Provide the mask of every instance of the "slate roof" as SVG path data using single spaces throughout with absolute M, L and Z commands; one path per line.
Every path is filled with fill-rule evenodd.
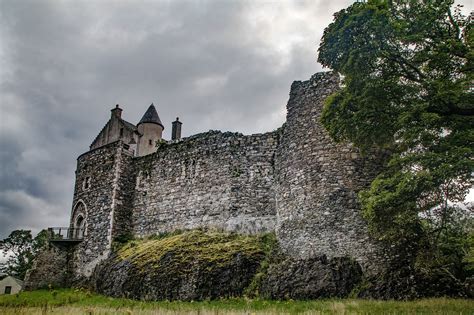
M 136 131 L 137 129 L 137 127 L 133 124 L 129 122 L 122 119 L 119 120 L 123 123 L 124 127 L 132 131 Z
M 141 124 L 142 123 L 154 123 L 160 125 L 164 130 L 164 127 L 159 117 L 155 107 L 154 108 L 154 104 L 152 103 L 147 110 L 140 121 L 137 125 Z

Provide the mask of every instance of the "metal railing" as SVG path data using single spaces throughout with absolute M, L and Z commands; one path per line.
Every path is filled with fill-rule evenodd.
M 79 241 L 83 239 L 84 237 L 84 228 L 80 228 L 60 227 L 50 227 L 52 228 L 48 228 L 48 230 L 49 240 L 54 241 Z

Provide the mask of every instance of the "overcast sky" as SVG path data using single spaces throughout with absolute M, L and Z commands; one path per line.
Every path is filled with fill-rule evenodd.
M 35 232 L 47 226 L 67 226 L 72 200 L 76 157 L 87 150 L 91 142 L 109 118 L 111 108 L 118 103 L 123 109 L 122 118 L 136 124 L 149 105 L 154 103 L 165 126 L 165 139 L 170 137 L 171 122 L 178 115 L 183 123 L 183 135 L 187 136 L 212 129 L 238 131 L 247 134 L 270 131 L 280 127 L 285 118 L 285 107 L 292 80 L 307 80 L 313 73 L 321 71 L 316 52 L 323 30 L 332 19 L 332 14 L 355 1 L 334 0 L 282 1 L 97 1 L 54 1 L 0 0 L 0 238 L 4 238 L 14 229 L 30 229 Z

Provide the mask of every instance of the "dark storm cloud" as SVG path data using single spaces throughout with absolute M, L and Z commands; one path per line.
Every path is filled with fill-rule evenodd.
M 118 102 L 124 108 L 124 119 L 136 123 L 151 102 L 155 103 L 166 128 L 164 137 L 169 137 L 170 122 L 178 115 L 184 123 L 183 128 L 185 136 L 213 129 L 240 131 L 246 134 L 274 130 L 284 122 L 285 105 L 292 80 L 306 80 L 321 68 L 316 62 L 316 49 L 324 27 L 330 22 L 333 13 L 353 1 L 130 1 L 36 1 L 0 0 L 0 239 L 14 229 L 27 228 L 37 231 L 43 227 L 67 224 L 72 198 L 76 157 L 85 150 L 109 117 L 109 109 Z
M 22 1 L 0 1 L 1 104 L 0 144 L 3 149 L 0 155 L 0 237 L 17 228 L 39 229 L 43 227 L 66 224 L 71 204 L 76 157 L 87 149 L 90 142 L 108 119 L 110 108 L 117 102 L 124 108 L 124 118 L 136 123 L 149 104 L 154 102 L 165 125 L 165 138 L 169 133 L 170 122 L 178 115 L 184 123 L 184 134 L 188 135 L 213 129 L 238 131 L 249 133 L 269 131 L 279 127 L 284 121 L 285 105 L 291 82 L 296 79 L 306 79 L 321 68 L 315 63 L 317 42 L 332 13 L 312 1 L 277 3 L 246 1 Z

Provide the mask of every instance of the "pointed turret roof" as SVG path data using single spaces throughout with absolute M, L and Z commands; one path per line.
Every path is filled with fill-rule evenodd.
M 160 125 L 164 130 L 164 127 L 155 108 L 153 103 L 152 103 L 147 110 L 138 124 L 138 125 L 144 123 L 154 123 Z

